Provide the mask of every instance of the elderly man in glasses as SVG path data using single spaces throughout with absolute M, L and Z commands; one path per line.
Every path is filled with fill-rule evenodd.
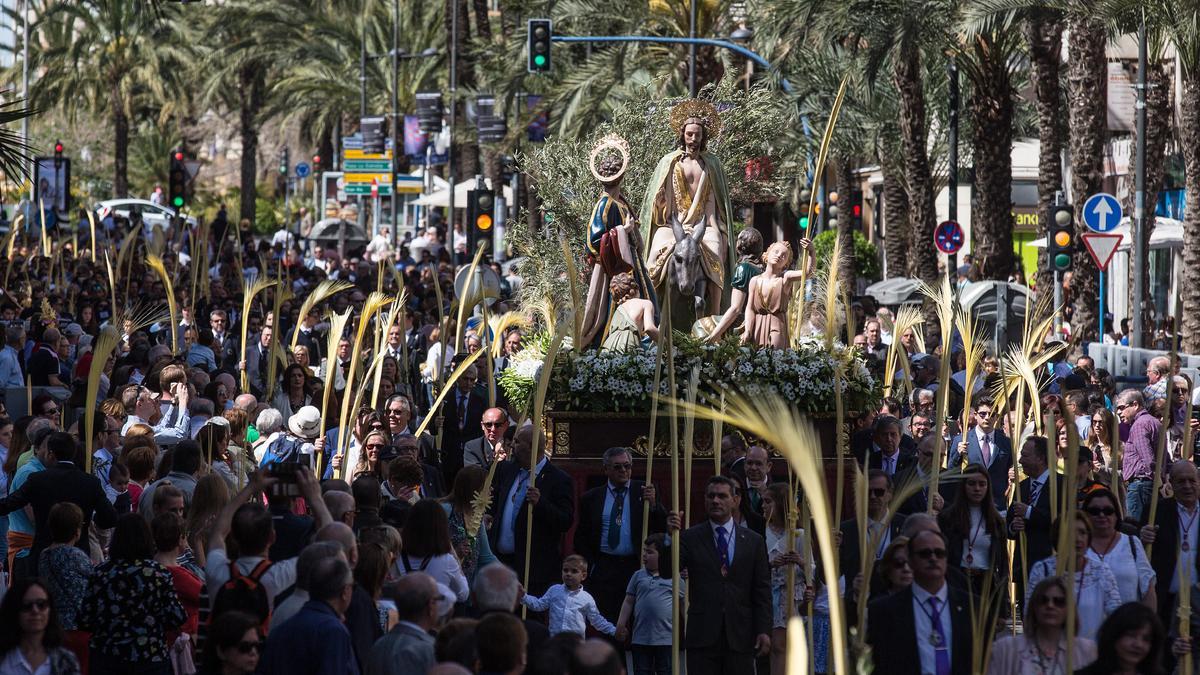
M 1153 467 L 1159 433 L 1161 433 L 1161 421 L 1145 409 L 1143 393 L 1136 390 L 1125 390 L 1118 395 L 1115 410 L 1122 423 L 1129 426 L 1128 437 L 1124 444 L 1122 460 L 1122 477 L 1126 483 L 1126 512 L 1129 517 L 1141 521 L 1150 501 L 1153 488 Z
M 481 426 L 484 435 L 467 442 L 464 446 L 464 465 L 479 465 L 486 469 L 490 467 L 493 460 L 499 453 L 501 462 L 506 457 L 507 453 L 503 447 L 505 434 L 509 426 L 509 417 L 503 408 L 490 408 L 482 415 Z
M 607 617 L 615 617 L 619 614 L 630 578 L 640 566 L 640 555 L 645 535 L 666 531 L 666 510 L 657 502 L 654 486 L 632 478 L 634 466 L 630 449 L 625 447 L 611 447 L 603 453 L 603 466 L 607 479 L 606 483 L 583 493 L 579 503 L 579 521 L 574 537 L 574 549 L 590 563 L 585 588 L 594 597 L 601 614 Z M 650 506 L 649 532 L 643 531 L 642 513 L 647 502 Z

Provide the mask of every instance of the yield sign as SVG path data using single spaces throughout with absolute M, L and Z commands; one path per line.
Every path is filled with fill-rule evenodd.
M 1115 252 L 1123 239 L 1123 234 L 1110 234 L 1087 232 L 1081 235 L 1084 244 L 1100 272 L 1105 272 Z

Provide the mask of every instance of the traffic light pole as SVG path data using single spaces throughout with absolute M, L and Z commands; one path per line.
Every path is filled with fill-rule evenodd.
M 1136 109 L 1136 128 L 1135 199 L 1132 260 L 1133 270 L 1133 303 L 1141 303 L 1144 296 L 1143 273 L 1146 263 L 1143 252 L 1146 241 L 1145 229 L 1146 217 L 1145 191 L 1146 135 L 1147 114 L 1146 107 L 1147 36 L 1144 18 L 1139 26 L 1138 39 L 1138 83 L 1135 87 L 1137 96 Z M 1131 332 L 1129 338 L 1129 347 L 1142 348 L 1143 324 L 1143 312 L 1130 305 Z
M 399 223 L 398 216 L 398 207 L 399 195 L 397 187 L 398 158 L 403 146 L 403 136 L 399 121 L 398 87 L 399 83 L 399 30 L 400 8 L 399 0 L 394 0 L 393 7 L 392 48 L 391 54 L 392 78 L 391 96 L 392 120 L 392 134 L 393 142 L 390 177 L 391 193 L 390 201 L 391 243 L 393 251 L 397 248 Z

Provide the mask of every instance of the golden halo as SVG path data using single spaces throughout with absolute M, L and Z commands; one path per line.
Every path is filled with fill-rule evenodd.
M 720 136 L 722 129 L 722 123 L 717 110 L 711 102 L 698 99 L 687 99 L 676 105 L 671 111 L 669 122 L 676 136 L 680 135 L 688 122 L 700 123 L 705 129 L 708 141 Z
M 630 162 L 630 156 L 627 142 L 617 134 L 608 134 L 599 140 L 593 148 L 589 157 L 589 169 L 594 177 L 600 182 L 605 184 L 615 182 L 621 178 L 627 170 Z M 612 149 L 620 154 L 622 161 L 620 168 L 615 174 L 608 176 L 601 175 L 597 163 L 600 153 L 607 149 Z

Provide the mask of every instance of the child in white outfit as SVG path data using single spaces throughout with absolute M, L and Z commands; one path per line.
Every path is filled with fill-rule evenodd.
M 587 575 L 587 562 L 581 555 L 570 555 L 565 558 L 562 565 L 562 573 L 563 583 L 551 586 L 541 598 L 525 594 L 521 602 L 530 609 L 538 612 L 549 611 L 549 632 L 551 636 L 561 633 L 571 632 L 584 637 L 586 633 L 586 626 L 590 623 L 593 628 L 609 636 L 615 634 L 615 627 L 611 622 L 601 615 L 592 596 L 581 588 Z

